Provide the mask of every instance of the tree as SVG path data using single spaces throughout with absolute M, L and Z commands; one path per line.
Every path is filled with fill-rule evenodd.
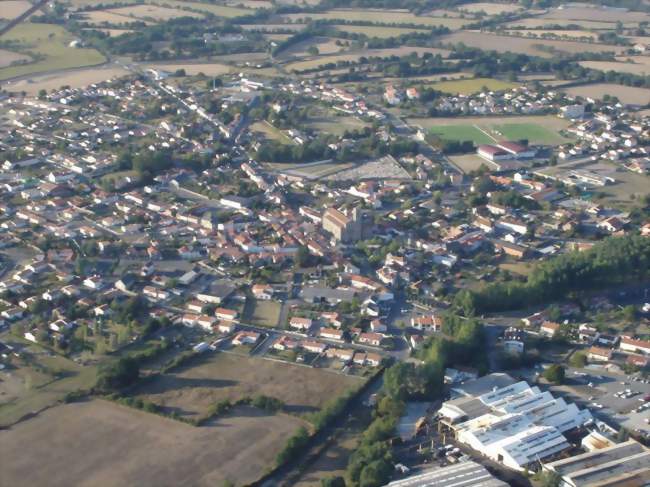
M 296 266 L 301 268 L 305 267 L 309 264 L 310 256 L 309 251 L 305 245 L 299 247 L 296 253 L 294 258 Z
M 584 368 L 587 363 L 587 357 L 585 353 L 583 352 L 575 352 L 572 356 L 570 360 L 570 365 L 577 368 Z
M 321 480 L 321 487 L 346 487 L 346 485 L 345 481 L 342 477 L 338 476 L 334 477 L 332 477 L 324 479 Z
M 558 364 L 553 364 L 544 371 L 543 375 L 546 380 L 555 384 L 562 384 L 565 379 L 565 368 Z
M 140 371 L 138 362 L 132 358 L 128 357 L 123 357 L 116 361 L 102 365 L 98 371 L 96 386 L 97 389 L 104 392 L 112 392 L 128 386 L 138 380 Z

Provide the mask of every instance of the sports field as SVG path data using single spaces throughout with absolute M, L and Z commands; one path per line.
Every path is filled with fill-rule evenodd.
M 453 141 L 457 141 L 461 142 L 470 140 L 476 145 L 492 143 L 496 141 L 490 137 L 478 128 L 472 125 L 446 125 L 444 126 L 438 126 L 430 129 L 429 133 L 443 140 Z
M 435 89 L 446 93 L 467 95 L 481 92 L 485 89 L 492 91 L 500 91 L 515 88 L 519 84 L 504 81 L 492 78 L 473 78 L 471 79 L 459 80 L 443 81 L 433 84 L 431 87 Z
M 495 125 L 493 131 L 501 134 L 503 139 L 512 140 L 518 140 L 527 139 L 535 143 L 552 145 L 561 143 L 565 140 L 561 136 L 542 126 L 530 123 L 506 123 L 508 124 Z

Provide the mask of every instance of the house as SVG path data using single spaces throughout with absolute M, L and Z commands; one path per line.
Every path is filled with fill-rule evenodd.
M 274 294 L 274 290 L 272 286 L 268 284 L 254 284 L 251 289 L 252 293 L 256 299 L 263 300 L 271 300 Z
M 639 340 L 624 336 L 620 339 L 619 348 L 620 350 L 626 352 L 638 353 L 646 355 L 650 355 L 650 341 L 644 340 Z
M 221 321 L 223 322 L 218 322 L 215 326 L 217 332 L 224 334 L 228 334 L 232 333 L 236 330 L 237 324 L 231 321 Z
M 101 290 L 105 285 L 100 276 L 95 275 L 91 277 L 87 278 L 83 281 L 83 285 L 88 288 L 94 290 Z
M 229 321 L 235 321 L 238 316 L 238 311 L 225 308 L 216 308 L 215 315 L 218 320 Z
M 361 343 L 377 347 L 379 347 L 384 337 L 384 335 L 377 333 L 360 333 L 357 340 Z
M 335 328 L 340 328 L 343 324 L 338 312 L 323 312 L 320 316 L 322 321 Z
M 363 352 L 358 351 L 354 353 L 353 358 L 352 360 L 354 364 L 363 366 L 364 365 L 365 365 L 367 354 Z
M 411 326 L 416 329 L 427 332 L 440 332 L 442 325 L 442 320 L 434 314 L 430 314 L 426 315 L 413 316 L 411 319 Z
M 241 331 L 232 339 L 232 344 L 237 346 L 242 345 L 249 344 L 254 345 L 258 341 L 261 336 L 261 334 L 257 332 L 251 331 Z
M 1 316 L 10 321 L 19 319 L 23 317 L 23 311 L 24 310 L 19 307 L 12 307 L 2 311 Z
M 292 350 L 296 349 L 299 345 L 298 341 L 286 335 L 282 335 L 273 343 L 272 348 L 279 351 Z
M 595 346 L 591 346 L 587 354 L 587 358 L 589 361 L 602 362 L 607 362 L 611 360 L 612 354 L 612 349 L 603 348 Z
M 290 327 L 301 331 L 305 331 L 312 327 L 312 320 L 308 318 L 304 318 L 295 316 L 290 318 L 289 325 Z
M 58 332 L 63 333 L 70 330 L 75 327 L 74 323 L 70 323 L 63 319 L 59 319 L 49 324 L 48 326 L 50 330 Z
M 540 326 L 539 331 L 541 335 L 546 336 L 551 338 L 555 336 L 559 332 L 560 328 L 560 324 L 554 322 L 546 321 Z
M 345 363 L 350 362 L 353 358 L 354 354 L 354 350 L 348 349 L 329 348 L 327 351 L 327 356 L 330 358 L 335 358 Z
M 321 328 L 319 332 L 319 336 L 323 338 L 328 339 L 342 341 L 343 339 L 343 331 L 337 329 L 329 328 Z
M 373 319 L 370 324 L 370 331 L 378 333 L 382 333 L 387 331 L 387 326 L 379 319 Z
M 206 315 L 198 315 L 197 319 L 196 320 L 196 325 L 200 326 L 206 330 L 208 331 L 212 331 L 212 329 L 213 325 L 217 322 L 217 318 Z
M 371 366 L 376 367 L 380 365 L 381 364 L 382 356 L 376 353 L 370 353 L 370 352 L 366 354 L 366 363 Z
M 208 289 L 196 294 L 196 299 L 203 302 L 213 304 L 220 304 L 233 294 L 236 288 L 232 284 L 224 282 L 225 283 L 213 283 Z
M 327 348 L 326 344 L 311 340 L 306 340 L 300 343 L 301 348 L 308 352 L 320 354 L 324 352 Z

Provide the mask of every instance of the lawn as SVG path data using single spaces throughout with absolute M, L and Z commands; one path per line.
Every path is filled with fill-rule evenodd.
M 494 143 L 494 140 L 478 128 L 472 125 L 447 125 L 445 126 L 439 126 L 430 129 L 430 134 L 431 134 L 443 140 L 454 141 L 458 141 L 460 142 L 470 140 L 476 145 Z
M 303 423 L 300 419 L 284 414 L 272 415 L 251 407 L 237 407 L 232 412 L 201 427 L 197 427 L 102 400 L 93 400 L 57 406 L 0 433 L 0 450 L 2 454 L 2 485 L 94 486 L 110 486 L 133 485 L 143 486 L 182 485 L 202 487 L 224 485 L 227 480 L 240 485 L 248 485 L 255 481 L 274 464 L 277 455 L 288 439 Z
M 171 372 L 156 377 L 141 384 L 132 391 L 132 395 L 158 404 L 167 412 L 175 412 L 184 417 L 196 418 L 205 414 L 210 405 L 225 399 L 235 401 L 247 396 L 265 395 L 281 399 L 285 403 L 287 412 L 303 413 L 317 410 L 328 400 L 362 384 L 361 379 L 307 367 L 277 362 L 266 359 L 224 352 L 203 354 L 191 362 Z
M 500 91 L 515 88 L 520 85 L 515 83 L 507 82 L 491 78 L 474 78 L 472 79 L 443 81 L 433 84 L 431 88 L 447 93 L 468 95 L 482 92 L 485 87 L 490 91 Z
M 243 315 L 242 321 L 247 324 L 258 326 L 271 327 L 277 326 L 281 308 L 281 304 L 275 301 L 257 300 L 253 298 L 248 298 Z
M 508 124 L 495 125 L 494 130 L 502 134 L 503 138 L 509 140 L 520 140 L 525 139 L 537 144 L 561 144 L 565 139 L 558 134 L 544 127 L 530 123 L 506 123 Z
M 26 23 L 21 23 L 7 33 L 0 37 L 0 42 L 11 42 L 12 50 L 39 58 L 34 62 L 24 65 L 7 67 L 0 69 L 0 80 L 40 72 L 100 64 L 105 61 L 104 56 L 94 49 L 69 47 L 69 43 L 76 38 L 60 26 L 52 24 Z

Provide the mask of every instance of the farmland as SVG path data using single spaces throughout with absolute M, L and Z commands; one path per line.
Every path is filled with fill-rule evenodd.
M 473 78 L 473 79 L 446 81 L 441 81 L 430 86 L 439 91 L 452 94 L 461 94 L 466 95 L 481 92 L 485 88 L 490 91 L 499 91 L 514 88 L 518 86 L 516 83 L 507 82 L 490 78 Z
M 0 41 L 11 41 L 16 51 L 22 54 L 34 53 L 39 56 L 39 60 L 27 64 L 7 67 L 0 69 L 0 79 L 4 79 L 56 69 L 59 70 L 69 68 L 99 64 L 105 61 L 104 56 L 94 49 L 69 47 L 69 43 L 75 38 L 60 26 L 51 24 L 22 23 L 4 35 L 0 37 Z
M 484 32 L 470 31 L 463 31 L 440 37 L 441 42 L 448 44 L 457 44 L 462 43 L 470 47 L 480 48 L 486 50 L 494 50 L 498 52 L 510 52 L 526 54 L 549 58 L 555 56 L 554 52 L 578 53 L 585 52 L 610 52 L 619 53 L 623 50 L 622 46 L 617 46 L 570 41 L 556 40 L 534 39 L 519 37 L 497 35 Z
M 302 423 L 299 419 L 285 415 L 269 415 L 253 408 L 238 408 L 208 425 L 196 427 L 100 400 L 62 405 L 47 411 L 6 431 L 0 431 L 0 449 L 3 453 L 3 485 L 185 485 L 208 486 L 221 485 L 226 479 L 248 484 L 260 477 L 267 468 L 273 464 L 275 457 L 286 441 Z M 66 462 L 66 468 L 61 468 L 62 460 L 83 457 L 83 461 Z
M 425 29 L 410 28 L 390 27 L 367 25 L 337 25 L 336 29 L 343 32 L 362 34 L 370 37 L 383 38 L 398 37 L 405 34 L 416 32 L 416 33 L 427 32 Z
M 497 140 L 510 139 L 515 140 L 528 139 L 530 143 L 539 144 L 560 144 L 567 140 L 559 134 L 560 130 L 567 128 L 569 124 L 565 121 L 556 117 L 536 116 L 520 116 L 516 117 L 483 117 L 408 119 L 409 124 L 423 129 L 446 140 L 471 140 L 476 144 L 491 143 Z
M 234 69 L 226 64 L 212 63 L 201 63 L 171 63 L 167 64 L 159 63 L 155 63 L 143 65 L 146 68 L 159 69 L 170 72 L 174 72 L 183 68 L 188 75 L 197 75 L 201 72 L 207 76 L 218 76 L 226 74 L 232 71 Z
M 521 10 L 520 6 L 512 4 L 507 4 L 480 2 L 475 3 L 462 4 L 459 8 L 459 10 L 471 13 L 475 13 L 484 12 L 489 15 L 498 15 L 504 13 L 509 13 Z
M 313 411 L 321 407 L 328 399 L 340 395 L 347 389 L 362 385 L 359 379 L 326 372 L 320 370 L 229 353 L 216 353 L 198 357 L 195 362 L 181 367 L 177 370 L 157 377 L 138 386 L 133 392 L 133 396 L 148 400 L 163 407 L 164 411 L 174 411 L 182 416 L 197 417 L 205 413 L 210 405 L 225 399 L 238 400 L 245 396 L 265 395 L 283 400 L 288 411 L 299 413 Z
M 24 0 L 0 0 L 0 19 L 5 19 L 9 20 L 17 17 L 22 14 L 29 9 L 31 5 L 28 1 Z
M 453 30 L 459 29 L 473 21 L 469 19 L 453 18 L 418 16 L 405 10 L 377 10 L 369 9 L 365 10 L 345 9 L 334 9 L 329 11 L 320 13 L 300 13 L 283 15 L 282 18 L 293 22 L 308 18 L 315 20 L 336 20 L 353 22 L 356 21 L 371 22 L 375 24 L 412 24 L 430 27 L 440 26 L 444 26 Z
M 627 56 L 621 58 L 617 61 L 586 61 L 580 62 L 580 65 L 586 68 L 594 69 L 602 71 L 609 71 L 624 72 L 644 76 L 650 74 L 650 63 L 648 58 L 643 56 Z
M 343 47 L 336 44 L 336 39 L 325 37 L 312 37 L 301 42 L 295 44 L 284 50 L 278 55 L 278 59 L 285 59 L 293 57 L 302 57 L 307 56 L 310 48 L 316 48 L 321 55 L 333 54 L 346 49 Z
M 31 76 L 29 79 L 17 81 L 12 83 L 13 89 L 19 90 L 35 96 L 42 89 L 49 91 L 54 89 L 58 89 L 62 86 L 69 86 L 73 88 L 78 88 L 127 75 L 129 73 L 124 68 L 109 66 L 98 68 L 85 68 L 77 69 L 61 72 L 56 72 Z
M 29 56 L 4 49 L 0 49 L 0 68 L 6 67 L 11 65 L 30 61 L 31 59 Z
M 552 9 L 539 18 L 558 20 L 579 20 L 609 22 L 637 22 L 650 21 L 650 15 L 644 13 L 631 11 L 626 11 L 619 9 L 610 9 L 602 7 L 600 8 L 591 6 L 581 7 L 571 6 L 573 7 L 560 8 Z
M 536 17 L 534 18 L 526 18 L 513 21 L 503 25 L 508 28 L 514 28 L 535 29 L 553 26 L 568 27 L 577 26 L 582 29 L 607 30 L 613 30 L 617 27 L 615 22 L 592 21 L 582 20 L 578 21 L 574 20 L 552 19 Z M 626 23 L 625 26 L 630 26 L 630 23 Z
M 616 96 L 622 103 L 634 105 L 642 105 L 650 103 L 650 89 L 631 87 L 613 84 L 601 83 L 595 83 L 597 84 L 583 85 L 562 89 L 567 93 L 576 96 L 588 97 L 595 99 L 602 99 L 605 95 Z

